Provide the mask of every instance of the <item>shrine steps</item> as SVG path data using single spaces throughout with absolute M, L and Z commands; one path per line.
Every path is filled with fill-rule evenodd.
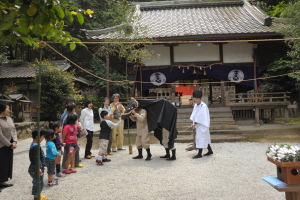
M 211 125 L 210 130 L 211 134 L 236 134 L 238 131 L 238 125 L 236 124 L 234 119 L 232 113 L 231 109 L 228 107 L 210 107 L 209 110 L 210 111 Z M 192 129 L 190 128 L 191 124 L 191 120 L 189 119 L 193 109 L 192 106 L 185 106 L 183 107 L 178 107 L 177 110 L 177 129 L 179 134 L 182 135 L 186 135 L 191 134 Z

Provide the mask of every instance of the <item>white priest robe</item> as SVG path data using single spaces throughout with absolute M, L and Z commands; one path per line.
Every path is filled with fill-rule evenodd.
M 208 108 L 206 104 L 202 101 L 201 100 L 200 104 L 195 104 L 190 119 L 190 120 L 194 121 L 192 122 L 197 124 L 195 125 L 196 131 L 196 148 L 199 149 L 207 148 L 209 143 L 210 144 L 211 144 L 210 131 L 209 133 L 210 121 L 210 116 Z

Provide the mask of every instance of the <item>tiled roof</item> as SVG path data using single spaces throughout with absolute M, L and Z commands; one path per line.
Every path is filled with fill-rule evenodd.
M 34 69 L 28 66 L 30 64 L 26 62 L 23 63 L 15 64 L 8 63 L 10 64 L 5 64 L 4 66 L 0 68 L 0 78 L 31 78 L 35 76 L 35 74 Z M 68 61 L 64 60 L 59 60 L 57 61 L 48 61 L 53 64 L 51 65 L 57 66 L 57 68 L 65 71 L 66 70 L 70 67 L 70 63 Z M 33 62 L 33 64 L 36 64 L 36 62 Z
M 33 68 L 27 67 L 1 67 L 0 70 L 0 78 L 31 78 L 35 76 L 35 73 Z
M 82 77 L 73 77 L 73 79 L 79 82 L 83 83 L 87 85 L 93 85 L 91 86 L 95 85 L 95 84 L 88 80 Z
M 28 66 L 31 63 L 21 63 L 17 64 L 13 63 L 9 63 L 2 67 L 0 67 L 0 79 L 3 78 L 31 78 L 35 76 L 35 72 L 33 68 Z M 47 61 L 50 62 L 53 66 L 57 66 L 57 69 L 63 70 L 64 71 L 70 68 L 70 66 L 71 66 L 69 62 L 65 60 L 58 60 L 56 61 Z M 94 84 L 90 81 L 84 78 L 80 77 L 73 77 L 74 80 L 85 84 L 88 85 L 92 85 Z M 31 64 L 36 64 L 36 62 L 32 62 Z
M 279 29 L 287 25 L 283 23 L 275 22 L 255 5 L 251 5 L 249 2 L 237 0 L 231 1 L 214 2 L 202 0 L 201 2 L 195 1 L 171 1 L 138 3 L 136 12 L 139 16 L 139 20 L 134 24 L 138 24 L 142 27 L 146 27 L 145 37 L 166 39 L 169 37 L 196 36 L 222 35 L 239 34 L 255 34 L 274 33 Z M 122 37 L 118 31 L 117 33 L 113 27 L 112 28 L 97 30 L 85 30 L 87 39 L 92 40 L 113 39 L 111 38 Z

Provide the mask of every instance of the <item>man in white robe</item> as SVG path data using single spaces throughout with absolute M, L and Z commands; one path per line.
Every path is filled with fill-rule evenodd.
M 209 127 L 210 127 L 210 116 L 208 108 L 206 104 L 202 101 L 201 100 L 202 96 L 202 92 L 200 91 L 194 91 L 193 95 L 194 107 L 190 120 L 192 120 L 192 126 L 197 129 L 196 130 L 196 138 L 195 136 L 196 147 L 199 151 L 197 155 L 192 158 L 201 158 L 202 156 L 202 151 L 203 147 L 208 149 L 208 153 L 204 154 L 204 156 L 212 155 L 214 153 L 213 152 L 210 145 L 211 143 Z

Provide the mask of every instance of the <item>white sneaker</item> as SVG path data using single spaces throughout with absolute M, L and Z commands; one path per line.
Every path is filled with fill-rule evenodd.
M 52 179 L 57 180 L 59 178 L 55 175 L 52 175 Z
M 58 172 L 60 173 L 56 174 L 57 177 L 65 177 L 65 174 L 61 173 L 63 172 Z

